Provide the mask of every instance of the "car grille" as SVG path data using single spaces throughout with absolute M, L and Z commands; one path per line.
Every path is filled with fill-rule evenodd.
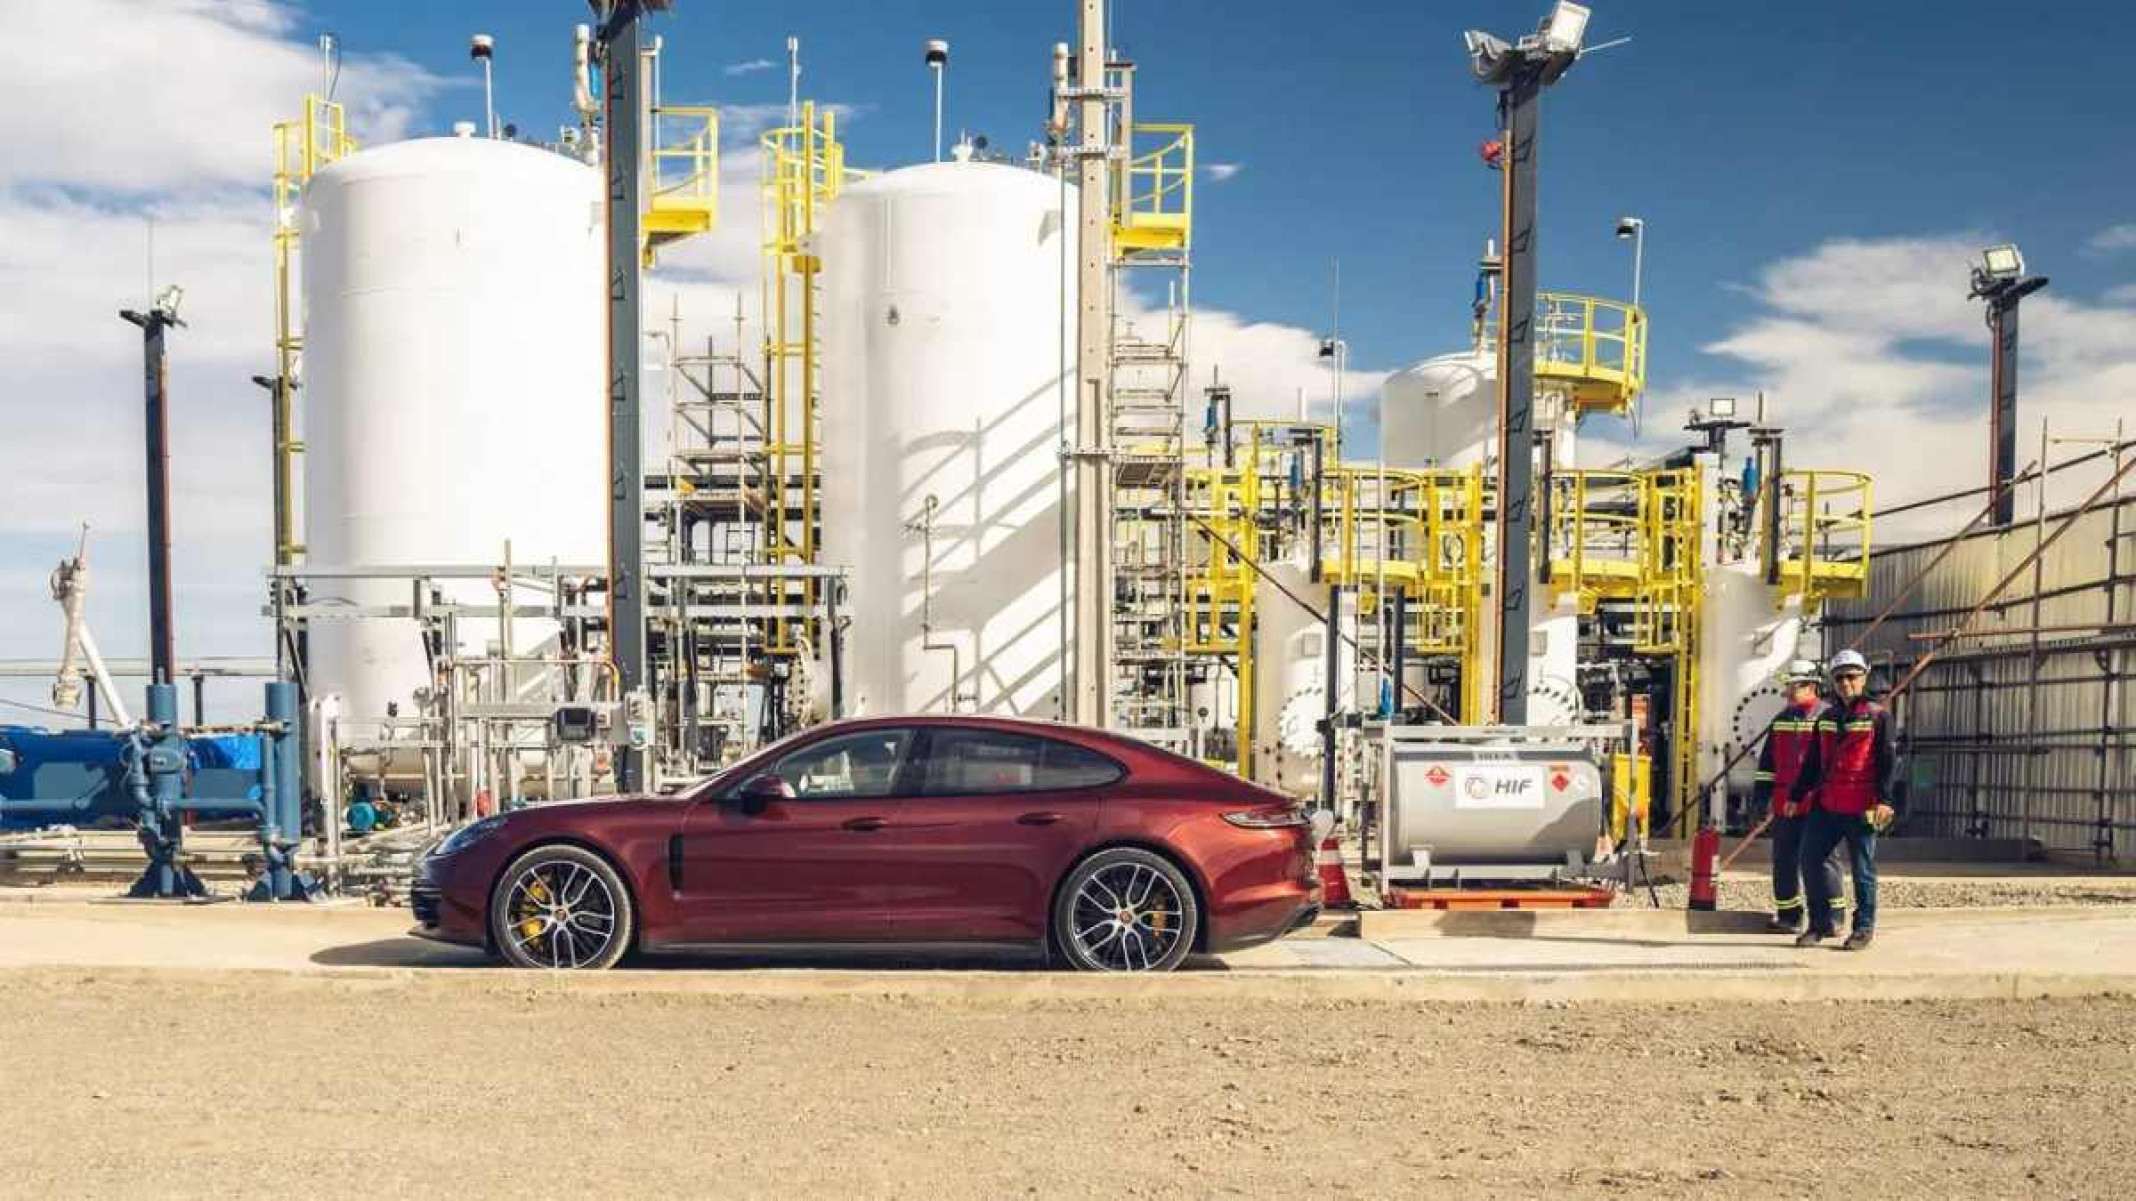
M 411 888 L 410 895 L 411 908 L 418 923 L 426 928 L 439 926 L 442 894 L 436 887 L 418 882 Z

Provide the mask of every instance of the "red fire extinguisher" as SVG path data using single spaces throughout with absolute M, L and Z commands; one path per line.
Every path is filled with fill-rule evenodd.
M 1702 825 L 1693 838 L 1691 848 L 1691 880 L 1689 890 L 1689 908 L 1693 910 L 1712 911 L 1717 907 L 1717 873 L 1716 868 L 1720 841 L 1718 829 L 1711 825 Z

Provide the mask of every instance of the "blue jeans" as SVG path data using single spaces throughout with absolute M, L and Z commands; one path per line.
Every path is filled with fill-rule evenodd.
M 1837 864 L 1830 852 L 1820 860 L 1809 860 L 1802 855 L 1803 836 L 1810 819 L 1810 814 L 1775 818 L 1772 828 L 1772 885 L 1775 919 L 1782 922 L 1799 922 L 1804 914 L 1806 888 L 1803 882 L 1814 874 L 1824 876 L 1826 896 L 1836 898 L 1840 895 L 1841 883 Z
M 1865 815 L 1847 815 L 1816 809 L 1807 816 L 1802 836 L 1800 862 L 1812 866 L 1826 859 L 1842 842 L 1847 846 L 1855 897 L 1854 931 L 1865 932 L 1874 929 L 1877 903 L 1877 875 L 1875 863 L 1876 833 Z M 1807 895 L 1809 929 L 1829 933 L 1837 932 L 1834 913 L 1837 884 L 1836 872 L 1804 871 Z

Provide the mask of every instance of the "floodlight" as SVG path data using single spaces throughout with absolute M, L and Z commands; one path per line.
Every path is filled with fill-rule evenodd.
M 1544 49 L 1553 54 L 1579 54 L 1591 13 L 1588 6 L 1566 0 L 1559 0 L 1546 20 L 1541 31 L 1541 39 Z
M 183 294 L 183 288 L 177 284 L 170 284 L 157 293 L 153 309 L 167 321 L 176 321 Z
M 470 57 L 474 60 L 485 60 L 493 57 L 494 39 L 491 35 L 483 34 L 476 34 L 471 38 L 470 47 Z
M 1479 80 L 1493 81 L 1502 77 L 1512 61 L 1512 46 L 1504 40 L 1479 30 L 1470 30 L 1463 33 L 1464 41 L 1472 62 L 1472 71 Z
M 2023 258 L 2018 248 L 2013 243 L 1986 248 L 1982 253 L 1984 271 L 1988 277 L 1999 280 L 2014 279 L 2024 274 L 2025 268 Z
M 930 66 L 940 66 L 946 64 L 949 51 L 949 43 L 942 39 L 929 39 L 925 42 L 924 53 L 924 61 Z
M 1629 239 L 1637 236 L 1643 227 L 1643 220 L 1637 217 L 1627 216 L 1619 219 L 1616 224 L 1615 231 L 1616 237 L 1620 239 Z
M 1710 398 L 1708 407 L 1710 415 L 1715 418 L 1729 419 L 1735 417 L 1737 402 L 1733 397 Z

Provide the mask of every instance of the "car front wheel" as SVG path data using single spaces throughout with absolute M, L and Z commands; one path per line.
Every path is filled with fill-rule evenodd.
M 1055 947 L 1069 966 L 1084 971 L 1168 971 L 1177 967 L 1191 952 L 1198 931 L 1199 913 L 1191 885 L 1178 867 L 1160 855 L 1136 848 L 1109 848 L 1087 857 L 1070 872 L 1056 899 L 1052 921 Z
M 632 902 L 620 878 L 605 860 L 582 848 L 565 845 L 538 846 L 513 860 L 498 880 L 490 899 L 489 912 L 492 940 L 499 954 L 512 966 L 555 970 L 608 968 L 614 965 L 630 947 L 634 918 Z

